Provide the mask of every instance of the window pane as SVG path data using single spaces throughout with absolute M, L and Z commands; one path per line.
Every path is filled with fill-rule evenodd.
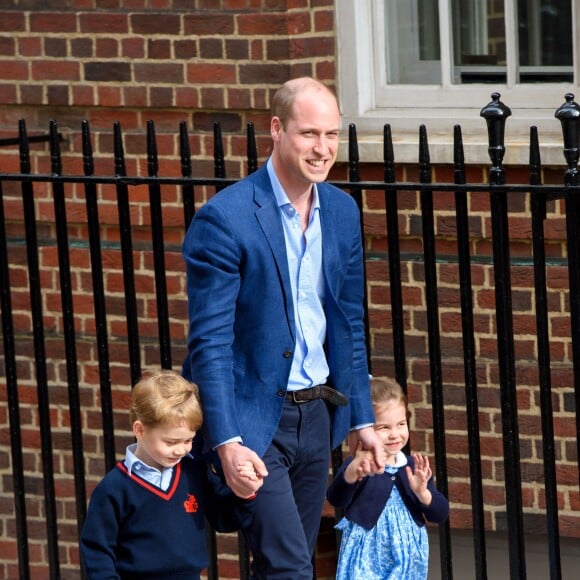
M 502 83 L 506 82 L 506 58 L 504 4 L 503 0 L 452 0 L 452 17 L 454 68 L 453 78 L 456 83 L 483 83 L 487 82 Z
M 443 16 L 449 23 L 449 39 L 440 39 L 439 0 L 383 0 L 385 8 L 385 37 L 387 84 L 440 84 L 442 79 L 440 42 L 451 48 L 451 54 L 445 53 L 443 65 L 451 68 L 451 82 L 455 84 L 508 84 L 508 70 L 510 83 L 559 82 L 573 82 L 573 53 L 572 0 L 447 0 L 442 4 Z M 506 47 L 506 37 L 510 41 Z
M 389 84 L 437 84 L 441 82 L 441 74 L 439 34 L 439 18 L 437 0 L 386 0 L 385 11 L 386 49 L 387 75 Z
M 572 31 L 571 0 L 518 0 L 518 29 L 520 76 L 522 82 L 535 82 L 539 81 L 552 82 L 564 81 L 571 82 L 573 78 L 572 67 L 573 62 L 572 51 Z

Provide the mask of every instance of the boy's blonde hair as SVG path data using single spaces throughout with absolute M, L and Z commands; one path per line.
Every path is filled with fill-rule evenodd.
M 409 409 L 407 397 L 399 383 L 393 379 L 388 377 L 381 380 L 373 380 L 371 383 L 371 399 L 375 409 L 390 404 L 403 404 L 406 411 L 407 420 L 409 420 L 411 414 Z
M 132 390 L 130 410 L 130 422 L 132 426 L 137 420 L 147 427 L 153 427 L 163 424 L 180 425 L 184 423 L 193 431 L 198 431 L 202 424 L 203 418 L 197 385 L 188 381 L 176 372 L 168 370 L 146 372 Z

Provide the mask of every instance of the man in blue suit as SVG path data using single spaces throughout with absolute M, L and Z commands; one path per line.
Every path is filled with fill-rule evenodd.
M 271 125 L 273 151 L 266 164 L 250 176 L 215 195 L 197 213 L 187 233 L 183 248 L 187 269 L 190 329 L 184 375 L 198 384 L 203 407 L 206 449 L 217 449 L 228 485 L 242 498 L 257 493 L 254 523 L 245 532 L 253 555 L 252 575 L 261 579 L 309 580 L 313 577 L 312 562 L 329 473 L 330 450 L 348 438 L 352 449 L 359 445 L 373 450 L 375 460 L 364 467 L 367 473 L 381 472 L 384 467 L 383 447 L 373 429 L 374 417 L 371 405 L 363 317 L 363 254 L 358 210 L 350 195 L 324 182 L 336 158 L 339 142 L 340 115 L 336 98 L 325 85 L 307 76 L 286 82 L 273 97 Z M 254 465 L 255 477 L 245 478 L 239 467 L 249 461 Z

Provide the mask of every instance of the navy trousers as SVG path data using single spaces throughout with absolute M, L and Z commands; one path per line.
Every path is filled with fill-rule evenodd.
M 280 424 L 272 442 L 263 458 L 269 473 L 257 494 L 255 516 L 252 526 L 244 532 L 253 556 L 252 567 L 252 578 L 262 580 L 266 579 L 287 580 L 313 580 L 312 558 L 314 553 L 328 480 L 330 459 L 330 427 L 329 412 L 325 402 L 321 399 L 303 403 L 285 402 Z

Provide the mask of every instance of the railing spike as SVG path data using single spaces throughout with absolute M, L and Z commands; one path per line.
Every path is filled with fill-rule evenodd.
M 83 162 L 84 174 L 87 176 L 94 175 L 94 163 L 92 143 L 90 133 L 90 126 L 88 120 L 83 120 L 81 123 L 82 143 L 83 157 Z
M 154 122 L 152 120 L 148 120 L 146 125 L 147 129 L 147 154 L 148 176 L 157 176 L 158 172 L 158 155 L 156 138 Z
M 220 123 L 216 122 L 214 125 L 214 174 L 216 178 L 225 178 L 226 176 L 224 153 L 223 143 Z
M 31 170 L 30 157 L 30 152 L 25 120 L 20 118 L 18 124 L 19 142 L 20 164 L 21 174 L 29 174 Z
M 258 157 L 254 123 L 247 123 L 247 169 L 249 175 L 258 169 Z
M 51 159 L 51 170 L 54 175 L 62 175 L 62 164 L 60 147 L 57 124 L 55 120 L 51 120 L 49 124 L 50 145 Z
M 352 123 L 349 126 L 349 153 L 348 157 L 349 159 L 349 180 L 355 182 L 360 181 L 359 153 L 358 146 L 356 125 Z
M 114 130 L 114 145 L 115 167 L 115 174 L 118 176 L 126 176 L 126 169 L 122 136 L 121 126 L 119 122 L 115 122 L 113 126 Z

